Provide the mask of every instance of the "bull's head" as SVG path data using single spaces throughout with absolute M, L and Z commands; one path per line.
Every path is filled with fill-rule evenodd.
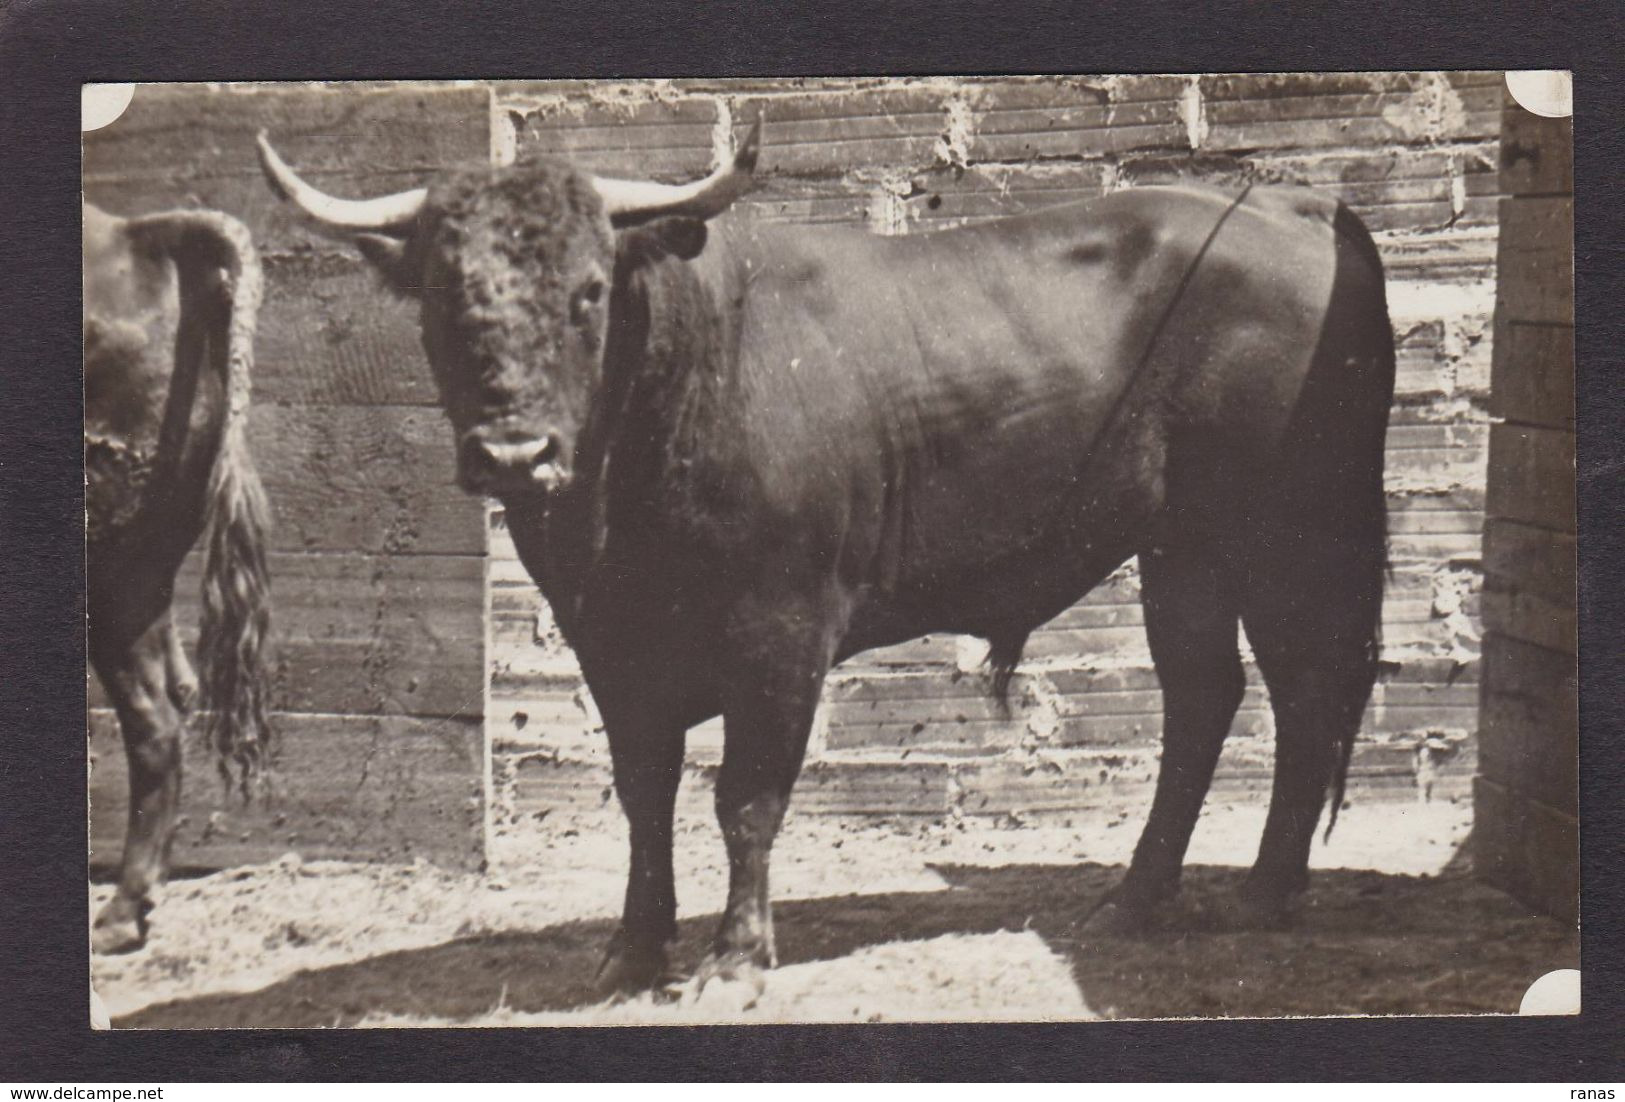
M 274 189 L 317 222 L 350 237 L 393 287 L 421 300 L 424 345 L 457 440 L 458 483 L 469 492 L 513 499 L 553 490 L 570 480 L 578 434 L 601 376 L 612 301 L 618 230 L 636 226 L 665 235 L 678 255 L 693 256 L 704 244 L 703 222 L 727 209 L 749 187 L 757 156 L 760 119 L 730 162 L 703 180 L 681 186 L 600 178 L 558 161 L 452 171 L 424 188 L 366 200 L 341 199 L 321 192 L 297 176 L 260 134 L 259 159 Z

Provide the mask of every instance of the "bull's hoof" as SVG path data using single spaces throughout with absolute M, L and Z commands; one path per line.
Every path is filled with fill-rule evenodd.
M 108 955 L 132 952 L 143 947 L 146 941 L 148 930 L 147 914 L 151 908 L 150 901 L 136 900 L 117 894 L 103 909 L 92 925 L 92 948 L 97 954 Z
M 750 953 L 731 952 L 720 955 L 710 954 L 689 982 L 681 990 L 680 1001 L 684 1007 L 724 1017 L 741 1014 L 753 1008 L 765 990 L 765 972 Z
M 670 970 L 666 945 L 639 946 L 618 932 L 612 940 L 595 978 L 594 986 L 600 998 L 616 1001 L 650 992 L 660 993 L 670 984 L 681 980 Z

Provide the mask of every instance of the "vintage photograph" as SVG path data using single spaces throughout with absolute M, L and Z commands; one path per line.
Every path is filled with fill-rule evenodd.
M 147 84 L 87 91 L 83 217 L 90 986 L 92 1020 L 119 1029 L 583 1026 L 1575 1013 L 1579 962 L 1572 139 L 1563 74 L 1449 71 L 904 78 Z

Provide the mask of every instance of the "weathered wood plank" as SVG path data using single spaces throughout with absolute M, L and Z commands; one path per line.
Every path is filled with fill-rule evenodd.
M 717 104 L 707 97 L 676 94 L 650 95 L 648 85 L 624 84 L 562 88 L 554 81 L 503 86 L 499 94 L 513 124 L 516 155 L 521 159 L 537 156 L 566 157 L 590 171 L 674 182 L 706 173 L 712 167 L 715 145 L 713 138 L 719 115 Z
M 1500 73 L 1492 71 L 1459 70 L 1440 74 L 1380 71 L 1363 72 L 1215 74 L 1201 77 L 1202 92 L 1210 100 L 1258 99 L 1272 101 L 1298 97 L 1320 97 L 1330 95 L 1391 93 L 1424 90 L 1438 75 L 1452 88 L 1500 86 Z
M 418 305 L 388 290 L 354 250 L 330 245 L 326 251 L 282 251 L 264 257 L 271 298 L 257 336 L 253 394 L 257 403 L 309 406 L 350 405 L 371 406 L 408 405 L 438 408 L 438 394 L 421 344 Z
M 275 513 L 274 545 L 279 550 L 406 554 L 481 554 L 485 545 L 484 505 L 455 486 L 455 451 L 448 425 L 438 411 L 424 408 L 348 406 L 281 406 L 261 404 L 250 412 L 250 443 Z
M 309 716 L 278 718 L 281 743 L 273 796 L 267 803 L 248 806 L 222 789 L 207 749 L 190 740 L 186 748 L 186 777 L 174 850 L 175 867 L 215 868 L 269 860 L 289 850 L 305 857 L 404 862 L 420 857 L 457 867 L 475 868 L 483 857 L 481 729 L 478 719 L 429 721 L 400 717 Z M 126 763 L 110 713 L 92 713 L 91 838 L 93 868 L 115 863 L 123 845 L 127 800 Z
M 1493 473 L 1486 491 L 1486 511 L 1489 516 L 1527 523 L 1556 532 L 1575 532 L 1575 443 L 1573 434 L 1562 430 L 1505 423 L 1493 426 L 1491 431 L 1490 464 Z
M 1482 601 L 1483 621 L 1486 629 L 1499 632 L 1550 650 L 1571 654 L 1577 653 L 1577 618 L 1572 600 L 1552 601 L 1520 587 L 1517 583 L 1495 575 L 1485 577 Z
M 981 113 L 988 114 L 1026 110 L 1051 110 L 1058 102 L 1071 111 L 1092 106 L 1098 113 L 1095 118 L 1099 125 L 1111 125 L 1120 110 L 1124 125 L 1140 125 L 1150 120 L 1145 110 L 1161 112 L 1168 101 L 1178 101 L 1190 84 L 1184 76 L 1126 74 L 1105 76 L 1056 76 L 1025 78 L 986 78 L 954 83 Z
M 1241 150 L 1265 147 L 1280 148 L 1337 147 L 1359 145 L 1383 146 L 1396 142 L 1428 139 L 1430 121 L 1420 117 L 1414 122 L 1377 117 L 1328 117 L 1276 122 L 1265 119 L 1211 126 L 1203 146 L 1219 150 Z M 1450 137 L 1479 138 L 1493 136 L 1499 123 L 1499 110 L 1482 110 L 1467 113 L 1459 127 L 1439 128 L 1436 132 Z
M 1573 275 L 1573 199 L 1566 197 L 1515 197 L 1501 200 L 1497 272 L 1497 305 L 1509 321 L 1574 324 Z
M 1573 607 L 1576 600 L 1576 542 L 1573 534 L 1559 533 L 1500 518 L 1491 518 L 1485 527 L 1484 573 L 1499 578 L 1508 587 L 1526 592 L 1552 604 Z
M 1411 140 L 1425 133 L 1447 131 L 1453 138 L 1493 136 L 1483 130 L 1483 114 L 1501 110 L 1499 90 L 1485 87 L 1452 89 L 1457 101 L 1448 108 L 1437 101 L 1453 93 L 1441 91 L 1435 77 L 1428 74 L 1405 74 L 1408 87 L 1397 89 L 1374 86 L 1362 91 L 1335 91 L 1325 87 L 1313 93 L 1285 96 L 1255 88 L 1249 95 L 1209 95 L 1206 107 L 1210 125 L 1320 121 L 1331 136 L 1340 136 L 1341 124 L 1349 120 L 1368 117 L 1381 120 L 1389 127 L 1392 140 Z M 1458 109 L 1454 118 L 1446 117 L 1451 107 Z M 1211 83 L 1204 79 L 1204 92 L 1210 92 Z
M 1479 733 L 1481 772 L 1498 784 L 1572 813 L 1577 806 L 1578 756 L 1577 668 L 1575 655 L 1544 648 L 1491 630 L 1483 641 L 1484 676 Z
M 1509 320 L 1505 311 L 1498 311 L 1495 320 L 1491 411 L 1497 416 L 1513 422 L 1572 430 L 1574 422 L 1574 331 L 1571 325 L 1533 324 Z
M 806 814 L 943 815 L 949 810 L 951 766 L 943 761 L 899 762 L 881 761 L 863 762 L 843 761 L 838 763 L 813 763 L 803 770 L 792 794 L 792 806 Z
M 1440 233 L 1417 235 L 1384 235 L 1376 240 L 1390 288 L 1390 305 L 1399 300 L 1393 289 L 1410 285 L 1486 281 L 1495 278 L 1496 242 L 1494 233 L 1475 233 Z
M 1575 816 L 1518 795 L 1484 776 L 1478 776 L 1473 786 L 1475 817 L 1472 840 L 1474 868 L 1477 874 L 1538 911 L 1568 922 L 1577 921 L 1579 900 L 1578 821 Z
M 1117 104 L 1105 94 L 1085 89 L 1075 95 L 1059 96 L 1041 89 L 1019 86 L 992 89 L 974 101 L 974 138 L 967 144 L 970 161 L 1015 162 L 1054 157 L 1100 156 L 1142 149 L 1184 147 L 1187 143 L 1187 127 L 1180 108 L 1179 91 L 1169 87 L 1164 98 Z
M 852 723 L 832 714 L 826 744 L 829 750 L 886 750 L 906 752 L 989 754 L 1015 750 L 1035 737 L 1028 723 L 1041 722 L 1046 744 L 1061 747 L 1089 746 L 1100 747 L 1154 747 L 1160 737 L 1160 714 L 1146 713 L 1130 715 L 1105 715 L 1059 719 L 1047 716 L 1017 715 L 1008 720 L 991 718 L 938 721 L 922 717 L 875 723 Z M 1238 716 L 1233 730 L 1245 735 L 1263 734 L 1268 718 L 1256 710 Z

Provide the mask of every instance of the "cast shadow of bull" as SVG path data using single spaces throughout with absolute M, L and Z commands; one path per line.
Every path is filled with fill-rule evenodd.
M 1185 870 L 1184 915 L 1175 927 L 1130 938 L 1084 940 L 1080 923 L 1121 874 L 1120 867 L 1084 862 L 1077 865 L 933 866 L 946 888 L 785 901 L 775 905 L 781 966 L 842 960 L 871 947 L 962 936 L 966 955 L 978 951 L 977 935 L 1031 930 L 1064 965 L 1083 1000 L 1100 1017 L 1139 1018 L 1365 1014 L 1507 1013 L 1515 1011 L 1528 984 L 1551 968 L 1572 967 L 1579 954 L 1575 932 L 1525 910 L 1463 872 L 1421 877 L 1352 870 L 1320 871 L 1292 928 L 1273 931 L 1228 929 L 1204 907 L 1235 888 L 1243 870 L 1196 865 Z M 593 1006 L 593 980 L 613 921 L 572 921 L 532 932 L 492 932 L 299 973 L 254 992 L 212 995 L 150 1006 L 114 1022 L 119 1028 L 346 1027 L 368 1019 L 448 1023 L 485 1019 L 499 1006 L 519 1015 Z M 676 960 L 699 960 L 717 919 L 711 914 L 681 921 Z M 974 1021 L 978 1008 L 966 1004 L 962 1016 Z M 954 999 L 951 984 L 940 997 Z

